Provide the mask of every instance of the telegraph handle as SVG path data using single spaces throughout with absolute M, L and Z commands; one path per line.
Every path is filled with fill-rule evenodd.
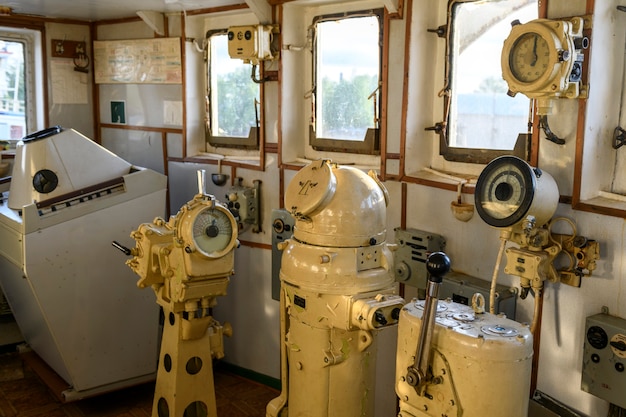
M 431 347 L 437 309 L 439 288 L 444 276 L 450 269 L 450 260 L 446 254 L 442 252 L 435 252 L 427 257 L 426 267 L 429 274 L 426 291 L 426 297 L 424 305 L 424 312 L 422 318 L 422 324 L 418 341 L 417 350 L 414 363 L 408 367 L 406 378 L 407 383 L 415 388 L 420 395 L 422 394 L 426 384 L 432 379 L 432 374 L 430 371 Z

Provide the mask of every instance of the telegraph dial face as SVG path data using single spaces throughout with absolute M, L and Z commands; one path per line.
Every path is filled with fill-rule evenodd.
M 547 41 L 539 34 L 535 32 L 527 32 L 518 37 L 515 41 L 509 53 L 509 65 L 512 75 L 519 81 L 525 83 L 531 83 L 536 81 L 544 75 L 548 71 L 550 62 L 550 47 Z
M 530 166 L 524 161 L 519 158 L 511 156 L 504 156 L 495 159 L 487 165 L 479 177 L 476 185 L 475 194 L 476 209 L 480 216 L 487 224 L 497 227 L 506 227 L 513 226 L 525 217 L 533 201 L 536 184 L 536 178 Z
M 202 209 L 198 212 L 193 220 L 192 227 L 192 237 L 194 245 L 199 252 L 208 257 L 215 258 L 223 256 L 233 248 L 236 242 L 237 231 L 237 227 L 233 217 L 228 210 L 219 206 L 214 206 Z

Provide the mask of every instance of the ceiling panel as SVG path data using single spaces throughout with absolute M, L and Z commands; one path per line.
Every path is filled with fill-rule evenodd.
M 180 12 L 184 10 L 190 10 L 210 8 L 243 3 L 244 0 L 113 0 L 0 0 L 0 5 L 11 7 L 13 13 L 35 15 L 52 18 L 62 18 L 92 21 L 115 19 L 136 16 L 136 10 L 151 10 L 163 12 Z

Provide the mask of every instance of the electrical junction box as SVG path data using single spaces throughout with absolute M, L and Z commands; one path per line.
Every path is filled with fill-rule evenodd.
M 278 54 L 278 48 L 273 46 L 274 35 L 279 33 L 279 29 L 278 25 L 253 25 L 249 26 L 240 26 L 230 27 L 227 32 L 228 40 L 228 48 L 229 56 L 234 59 L 243 59 L 245 63 L 259 64 L 259 61 L 276 59 Z
M 485 303 L 484 307 L 486 311 L 490 311 L 490 289 L 491 283 L 482 279 L 454 271 L 451 271 L 444 276 L 439 292 L 439 299 L 449 299 L 460 304 L 471 305 L 474 294 L 479 293 L 483 296 Z M 510 287 L 500 284 L 496 284 L 495 309 L 496 314 L 503 314 L 511 320 L 515 320 L 516 310 L 516 305 L 518 290 L 514 287 Z
M 582 379 L 581 386 L 582 390 L 605 400 L 622 408 L 626 408 L 626 371 L 626 320 L 621 318 L 602 313 L 587 318 L 582 368 Z
M 271 214 L 272 228 L 272 297 L 275 301 L 280 299 L 280 273 L 282 257 L 282 250 L 278 249 L 278 245 L 292 237 L 295 220 L 287 210 L 283 209 L 273 209 Z
M 396 281 L 404 284 L 422 289 L 426 289 L 427 277 L 426 262 L 428 255 L 434 252 L 445 250 L 445 239 L 439 235 L 415 229 L 407 228 L 408 229 L 395 228 L 395 242 L 398 248 L 393 252 L 394 260 L 394 272 Z

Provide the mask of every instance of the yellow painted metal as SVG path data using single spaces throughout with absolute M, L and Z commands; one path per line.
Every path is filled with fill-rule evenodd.
M 575 39 L 583 39 L 584 18 L 580 17 L 574 17 L 569 20 L 559 20 L 537 19 L 527 23 L 514 25 L 509 36 L 504 42 L 502 53 L 501 62 L 503 76 L 509 87 L 509 94 L 514 95 L 519 92 L 538 100 L 538 114 L 551 114 L 552 98 L 571 98 L 586 97 L 586 87 L 581 86 L 580 81 L 571 81 L 571 74 L 576 62 L 580 63 L 583 59 L 577 56 L 582 54 L 580 48 L 576 46 Z
M 281 379 L 283 388 L 280 396 L 268 403 L 267 417 L 327 417 L 334 416 L 351 417 L 374 416 L 376 353 L 379 336 L 377 329 L 396 324 L 404 300 L 397 295 L 393 274 L 393 259 L 385 242 L 386 230 L 386 191 L 383 185 L 372 177 L 354 167 L 342 167 L 324 160 L 311 163 L 296 174 L 287 189 L 284 203 L 295 219 L 294 236 L 281 245 L 283 252 L 280 276 L 281 282 Z
M 211 309 L 216 303 L 216 297 L 226 295 L 229 278 L 234 272 L 234 249 L 237 245 L 237 224 L 231 213 L 210 196 L 201 193 L 188 203 L 169 222 L 157 217 L 153 222 L 140 225 L 131 235 L 136 241 L 136 247 L 130 251 L 134 257 L 126 263 L 141 277 L 137 284 L 141 289 L 151 285 L 156 294 L 158 303 L 163 309 L 165 318 L 154 399 L 152 417 L 216 417 L 216 410 L 212 366 L 212 359 L 224 357 L 223 336 L 230 336 L 232 330 L 227 322 L 223 326 L 212 317 Z
M 398 327 L 398 341 L 396 369 L 396 392 L 400 401 L 400 412 L 397 417 L 429 417 L 451 416 L 476 417 L 492 416 L 527 417 L 533 347 L 532 336 L 528 327 L 508 319 L 487 313 L 477 314 L 470 307 L 445 300 L 439 300 L 432 342 L 432 358 L 430 364 L 432 378 L 421 393 L 406 381 L 407 369 L 415 359 L 415 348 L 418 342 L 424 309 L 423 303 L 414 300 L 403 308 Z

